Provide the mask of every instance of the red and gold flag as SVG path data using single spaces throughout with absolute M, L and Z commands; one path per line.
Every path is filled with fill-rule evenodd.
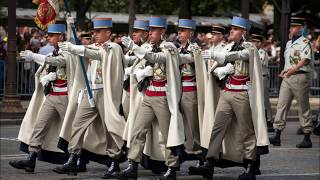
M 33 3 L 38 5 L 38 6 L 34 20 L 36 24 L 40 29 L 45 30 L 46 30 L 49 24 L 51 24 L 55 23 L 56 19 L 57 14 L 58 16 L 59 10 L 59 0 L 32 0 Z

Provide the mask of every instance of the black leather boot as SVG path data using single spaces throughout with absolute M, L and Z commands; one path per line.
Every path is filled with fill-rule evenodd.
M 211 179 L 213 178 L 214 170 L 214 161 L 213 159 L 210 159 L 206 160 L 204 164 L 201 166 L 195 167 L 193 166 L 189 167 L 189 175 L 201 175 L 205 178 L 207 179 Z
M 277 129 L 275 129 L 275 135 L 269 138 L 270 143 L 274 145 L 275 146 L 281 146 L 281 142 L 280 138 L 281 134 L 281 130 Z
M 86 166 L 86 164 L 89 162 L 87 160 L 80 157 L 77 164 L 77 172 L 86 172 L 87 171 Z
M 160 178 L 157 179 L 161 180 L 176 180 L 176 171 L 180 168 L 172 167 L 168 167 L 168 169 L 164 175 Z
M 255 164 L 256 162 L 255 175 L 261 175 L 260 166 L 260 155 L 257 155 L 256 161 Z
M 304 138 L 302 142 L 296 145 L 297 148 L 312 148 L 312 143 L 310 137 L 310 133 L 308 133 L 304 135 Z
M 255 174 L 256 170 L 256 162 L 251 160 L 247 160 L 247 167 L 245 172 L 238 177 L 238 180 L 255 180 L 256 178 Z
M 135 162 L 131 160 L 129 161 L 129 165 L 126 169 L 119 173 L 118 177 L 120 177 L 118 178 L 122 180 L 129 179 L 137 179 L 138 171 L 138 162 Z
M 302 127 L 299 127 L 297 130 L 296 134 L 299 135 L 303 135 L 304 133 Z
M 267 124 L 268 132 L 274 132 L 275 130 L 273 127 L 273 123 L 268 121 Z
M 76 154 L 72 153 L 71 155 L 70 153 L 70 156 L 68 160 L 64 165 L 56 167 L 56 168 L 52 170 L 57 173 L 62 174 L 77 175 L 77 163 L 79 156 Z
M 107 169 L 102 178 L 107 179 L 113 179 L 117 177 L 117 175 L 120 171 L 119 163 L 118 160 L 113 160 L 111 163 L 110 167 Z
M 35 168 L 37 155 L 38 155 L 37 152 L 30 152 L 30 153 L 27 158 L 26 160 L 10 161 L 9 164 L 13 167 L 19 169 L 23 169 L 27 172 L 33 173 Z

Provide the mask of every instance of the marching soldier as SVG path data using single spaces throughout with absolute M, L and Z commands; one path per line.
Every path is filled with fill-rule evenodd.
M 51 45 L 55 47 L 54 52 L 47 55 L 42 55 L 33 53 L 29 50 L 20 52 L 20 56 L 27 61 L 33 61 L 39 64 L 40 66 L 36 73 L 36 88 L 21 126 L 18 138 L 21 141 L 22 145 L 29 145 L 28 149 L 29 155 L 27 160 L 13 161 L 8 162 L 10 165 L 18 169 L 24 169 L 28 172 L 34 172 L 37 157 L 40 152 L 43 159 L 46 154 L 48 156 L 47 161 L 55 163 L 64 163 L 66 159 L 66 154 L 57 149 L 57 144 L 56 144 L 59 133 L 67 108 L 69 95 L 69 89 L 71 89 L 73 83 L 74 67 L 75 66 L 73 62 L 78 60 L 77 57 L 65 51 L 58 50 L 58 42 L 64 41 L 65 31 L 65 25 L 61 24 L 52 24 L 48 26 L 48 40 Z M 47 154 L 41 151 L 42 150 L 47 151 Z
M 165 152 L 166 164 L 169 168 L 162 178 L 166 179 L 175 179 L 179 164 L 178 156 L 174 155 L 169 148 L 172 147 L 178 146 L 184 143 L 184 137 L 182 117 L 179 111 L 178 102 L 180 101 L 181 93 L 179 70 L 179 60 L 178 53 L 173 43 L 166 42 L 162 38 L 164 34 L 167 26 L 166 19 L 158 17 L 151 17 L 149 23 L 150 30 L 149 32 L 150 44 L 143 47 L 140 47 L 134 43 L 129 37 L 122 37 L 122 43 L 128 48 L 140 59 L 144 59 L 150 62 L 153 72 L 153 76 L 151 76 L 147 82 L 145 89 L 145 93 L 143 101 L 132 129 L 133 135 L 130 142 L 130 147 L 128 151 L 129 166 L 119 174 L 120 178 L 131 178 L 136 179 L 138 174 L 138 165 L 141 161 L 142 155 L 146 140 L 146 136 L 152 126 L 152 121 L 156 118 L 158 122 L 161 133 L 163 137 L 166 149 Z
M 85 139 L 85 134 L 90 125 L 98 121 L 102 121 L 103 130 L 101 134 L 97 134 L 99 146 L 97 146 L 96 140 L 91 139 L 91 143 L 96 149 L 91 150 L 95 152 L 106 152 L 111 159 L 111 164 L 102 178 L 108 179 L 113 178 L 116 172 L 120 171 L 119 164 L 119 160 L 122 155 L 122 149 L 123 144 L 122 135 L 125 123 L 124 119 L 120 114 L 120 107 L 122 95 L 123 67 L 123 59 L 124 59 L 121 47 L 118 44 L 110 42 L 112 23 L 112 19 L 108 18 L 97 18 L 94 22 L 94 27 L 95 45 L 90 46 L 74 45 L 69 42 L 60 43 L 59 47 L 74 54 L 80 55 L 90 59 L 90 64 L 88 65 L 87 72 L 90 82 L 90 86 L 94 95 L 94 107 L 92 107 L 92 103 L 89 99 L 88 92 L 85 90 L 80 91 L 79 96 L 80 103 L 78 107 L 72 127 L 71 140 L 69 149 L 71 154 L 67 163 L 62 166 L 55 169 L 55 172 L 60 173 L 75 173 L 77 160 L 81 154 L 81 150 Z
M 124 99 L 122 104 L 123 106 L 123 110 L 125 118 L 126 119 L 128 118 L 130 101 L 130 77 L 129 79 L 131 69 L 134 62 L 137 58 L 131 50 L 130 50 L 126 53 L 125 58 L 125 66 L 126 66 L 125 70 L 124 83 L 123 87 L 125 91 L 125 94 Z M 135 20 L 134 22 L 132 35 L 132 39 L 134 43 L 140 46 L 148 40 L 148 37 L 149 25 L 148 21 L 140 20 Z
M 179 19 L 178 24 L 178 42 L 176 45 L 178 49 L 181 59 L 188 63 L 180 64 L 181 74 L 182 87 L 181 108 L 181 112 L 183 117 L 185 134 L 186 136 L 186 141 L 184 145 L 186 153 L 190 155 L 195 155 L 201 153 L 200 142 L 199 124 L 198 117 L 197 89 L 196 85 L 195 60 L 193 54 L 193 46 L 197 46 L 196 44 L 192 44 L 190 40 L 196 27 L 195 21 L 188 19 Z
M 224 27 L 221 25 L 213 25 L 212 30 L 212 40 L 213 46 L 209 48 L 213 50 L 216 49 L 216 50 L 219 49 L 224 48 L 225 46 L 224 36 L 226 31 L 225 27 Z
M 263 37 L 261 34 L 252 34 L 251 37 L 251 42 L 255 45 L 258 50 L 259 55 L 261 62 L 262 67 L 262 71 L 264 90 L 264 101 L 266 116 L 268 131 L 272 131 L 273 127 L 272 126 L 272 116 L 270 99 L 269 92 L 269 77 L 268 60 L 268 56 L 266 51 L 265 51 L 262 46 L 263 44 L 264 35 Z
M 219 67 L 214 70 L 214 74 L 221 80 L 225 78 L 225 82 L 220 84 L 222 88 L 218 102 L 216 107 L 214 121 L 211 136 L 211 140 L 206 158 L 206 162 L 202 166 L 189 168 L 189 174 L 195 174 L 202 175 L 207 178 L 211 179 L 214 171 L 214 167 L 218 165 L 221 149 L 222 151 L 222 157 L 244 163 L 247 171 L 240 175 L 238 179 L 255 179 L 255 174 L 256 146 L 261 146 L 264 150 L 269 143 L 267 136 L 267 131 L 264 113 L 262 97 L 255 95 L 262 93 L 261 84 L 262 77 L 259 73 L 261 67 L 258 59 L 258 53 L 255 47 L 249 43 L 245 42 L 244 37 L 250 27 L 250 22 L 246 19 L 238 17 L 233 17 L 229 38 L 232 42 L 225 47 L 223 51 L 216 51 L 208 50 L 202 52 L 202 57 L 206 60 L 213 59 L 225 67 Z
M 212 124 L 212 119 L 214 116 L 213 106 L 214 103 L 213 98 L 219 96 L 219 88 L 216 81 L 216 76 L 213 72 L 218 63 L 214 60 L 210 59 L 206 62 L 197 62 L 201 68 L 197 68 L 196 73 L 197 71 L 198 97 L 199 116 L 200 128 L 200 140 L 202 149 L 202 153 L 199 165 L 202 165 L 205 159 L 210 140 L 210 136 L 207 134 L 211 134 L 212 128 L 213 122 Z M 224 37 L 226 32 L 225 27 L 220 25 L 213 25 L 212 30 L 212 38 L 213 46 L 209 47 L 211 51 L 223 51 L 226 45 Z M 207 72 L 199 74 L 198 72 L 200 72 L 204 70 Z
M 292 16 L 291 21 L 290 34 L 292 39 L 287 42 L 286 49 L 284 54 L 285 60 L 285 65 L 279 76 L 284 77 L 280 88 L 279 98 L 277 106 L 277 111 L 273 125 L 275 131 L 275 135 L 270 138 L 270 143 L 276 146 L 280 146 L 281 142 L 280 138 L 282 130 L 285 128 L 286 122 L 287 114 L 290 108 L 293 98 L 296 98 L 297 102 L 300 123 L 304 133 L 304 138 L 302 142 L 296 145 L 297 148 L 312 148 L 312 143 L 310 137 L 313 127 L 310 108 L 309 99 L 310 81 L 312 69 L 313 59 L 313 54 L 310 41 L 301 34 L 304 24 L 305 18 L 293 17 Z

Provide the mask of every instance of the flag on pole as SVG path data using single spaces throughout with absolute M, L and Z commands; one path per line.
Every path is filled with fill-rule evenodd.
M 32 0 L 33 3 L 38 5 L 38 6 L 34 20 L 36 24 L 40 29 L 45 30 L 46 30 L 49 24 L 51 24 L 55 23 L 56 19 L 57 14 L 58 16 L 59 10 L 59 0 Z

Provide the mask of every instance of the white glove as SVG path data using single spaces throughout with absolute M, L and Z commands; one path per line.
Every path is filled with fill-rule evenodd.
M 138 82 L 142 81 L 144 78 L 148 77 L 153 76 L 153 68 L 150 66 L 145 67 L 147 68 L 141 69 L 135 69 L 134 73 L 136 76 Z
M 52 81 L 56 80 L 56 73 L 54 72 L 50 72 L 50 73 L 44 76 L 40 79 L 41 84 L 45 87 L 50 81 Z
M 217 68 L 213 71 L 215 75 L 219 78 L 219 80 L 223 79 L 226 75 L 231 74 L 235 73 L 234 72 L 234 66 L 230 63 L 229 62 L 226 66 L 220 67 Z
M 67 51 L 73 54 L 79 55 L 80 56 L 84 56 L 85 47 L 82 45 L 75 45 L 67 41 L 63 41 L 65 42 L 58 42 L 59 49 L 63 51 Z
M 192 43 L 194 44 L 191 44 L 188 46 L 188 50 L 191 51 L 199 50 L 199 47 L 196 43 Z
M 211 52 L 213 52 L 209 50 L 205 50 L 201 52 L 201 57 L 202 55 L 203 60 L 208 61 L 206 60 L 211 59 Z
M 20 52 L 20 56 L 21 58 L 26 60 L 27 61 L 32 61 L 33 59 L 33 54 L 35 54 L 31 51 L 29 50 L 25 50 L 27 51 L 22 51 Z
M 46 56 L 44 55 L 33 53 L 32 51 L 28 50 L 24 51 L 22 51 L 20 52 L 20 56 L 21 58 L 26 60 L 27 61 L 33 61 L 41 65 L 44 65 Z
M 204 50 L 206 51 L 202 51 L 201 54 L 202 58 L 206 61 L 209 59 L 212 59 L 216 61 L 220 64 L 224 64 L 225 60 L 225 54 L 224 52 L 214 51 L 208 50 Z
M 127 48 L 130 50 L 132 50 L 134 44 L 133 40 L 129 37 L 123 36 L 125 37 L 122 37 L 121 41 L 122 39 L 122 44 Z
M 74 18 L 72 16 L 68 16 L 66 20 L 66 21 L 68 25 L 73 24 L 74 24 Z
M 132 66 L 125 68 L 124 71 L 125 72 L 124 75 L 124 80 L 128 79 L 128 78 L 130 75 L 132 68 Z

